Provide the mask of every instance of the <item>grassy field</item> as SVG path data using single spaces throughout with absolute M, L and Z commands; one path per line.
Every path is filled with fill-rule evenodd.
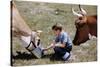
M 73 40 L 75 33 L 76 29 L 75 28 L 74 21 L 76 18 L 72 13 L 71 9 L 73 6 L 75 10 L 79 10 L 78 5 L 72 4 L 74 5 L 66 4 L 49 3 L 27 2 L 22 1 L 22 2 L 15 1 L 15 3 L 21 15 L 26 22 L 32 30 L 38 30 L 38 29 L 43 31 L 43 32 L 40 37 L 41 39 L 41 41 L 43 45 L 43 47 L 47 47 L 52 41 L 54 36 L 52 33 L 51 27 L 56 23 L 61 23 L 63 25 L 64 29 L 70 36 L 72 40 Z M 30 65 L 51 64 L 68 63 L 85 62 L 96 61 L 97 59 L 97 39 L 90 40 L 85 43 L 80 45 L 81 46 L 74 46 L 73 44 L 73 48 L 71 54 L 72 54 L 69 60 L 65 62 L 63 61 L 50 61 L 50 56 L 53 52 L 53 50 L 52 49 L 47 51 L 46 53 L 45 51 L 45 56 L 43 58 L 39 59 L 37 59 L 29 53 L 26 49 L 21 46 L 21 42 L 16 38 L 13 37 L 12 44 L 13 45 L 12 48 L 12 52 L 13 56 L 12 57 L 12 61 L 14 66 L 25 65 Z M 98 8 L 95 6 L 86 5 L 82 5 L 83 8 L 87 11 L 88 15 L 93 15 L 97 13 L 96 9 Z M 56 12 L 56 11 L 58 11 L 57 15 Z

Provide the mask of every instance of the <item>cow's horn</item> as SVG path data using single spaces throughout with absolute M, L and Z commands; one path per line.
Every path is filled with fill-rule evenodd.
M 82 8 L 81 7 L 81 11 L 83 15 L 86 15 L 88 13 Z
M 81 17 L 82 15 L 77 13 L 77 11 L 76 13 L 72 7 L 72 11 L 74 15 Z

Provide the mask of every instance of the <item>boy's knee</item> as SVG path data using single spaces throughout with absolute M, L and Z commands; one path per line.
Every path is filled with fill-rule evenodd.
M 55 51 L 59 51 L 61 49 L 59 47 L 55 47 L 54 50 Z

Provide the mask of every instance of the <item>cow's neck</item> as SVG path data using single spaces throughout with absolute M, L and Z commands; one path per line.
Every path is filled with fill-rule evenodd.
M 24 20 L 20 15 L 18 10 L 15 5 L 14 7 L 13 5 L 13 14 L 12 12 L 13 16 L 13 20 L 12 20 L 14 28 L 16 28 L 13 30 L 18 32 L 16 33 L 21 36 L 21 35 L 24 36 L 29 36 L 30 35 L 32 31 L 31 30 L 28 26 Z
M 97 29 L 96 25 L 88 25 L 89 31 L 89 32 L 92 36 L 96 36 L 97 38 Z
M 89 33 L 93 36 L 96 36 L 97 38 L 97 24 L 95 18 L 94 20 L 92 19 L 91 21 L 91 18 L 88 18 L 87 23 L 89 29 Z

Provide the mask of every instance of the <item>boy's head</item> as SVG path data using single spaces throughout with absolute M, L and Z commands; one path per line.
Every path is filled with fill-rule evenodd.
M 62 25 L 60 24 L 56 24 L 52 26 L 52 30 L 53 30 L 55 35 L 59 35 L 62 30 Z

